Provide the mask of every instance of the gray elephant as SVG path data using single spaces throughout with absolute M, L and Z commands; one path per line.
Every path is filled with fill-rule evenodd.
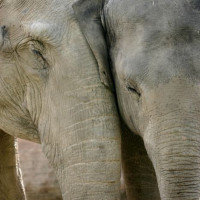
M 122 137 L 122 161 L 129 200 L 159 200 L 200 200 L 200 194 L 200 94 L 200 62 L 199 58 L 200 52 L 200 0 L 177 0 L 173 1 L 157 0 L 108 0 L 102 1 L 82 0 L 74 4 L 74 9 L 81 28 L 100 66 L 105 62 L 109 56 L 113 75 L 120 112 L 124 122 Z M 106 46 L 109 51 L 105 53 Z
M 121 158 L 120 147 L 120 131 L 119 120 L 113 93 L 110 88 L 112 87 L 108 70 L 99 67 L 80 29 L 72 8 L 73 0 L 2 0 L 0 4 L 0 129 L 6 134 L 42 144 L 43 150 L 58 179 L 62 194 L 64 200 L 82 199 L 87 200 L 96 199 L 101 200 L 119 199 Z M 5 167 L 0 173 L 6 173 L 13 177 L 13 183 L 4 178 L 0 181 L 6 184 L 0 184 L 0 200 L 21 200 L 20 194 L 21 188 L 18 183 L 17 174 L 9 170 L 10 165 L 0 158 Z M 9 145 L 5 145 L 9 148 L 14 145 L 12 140 Z M 9 155 L 14 157 L 14 151 Z
M 199 200 L 200 196 L 199 122 L 200 116 L 199 77 L 200 0 L 177 0 L 173 1 L 155 0 L 76 0 L 40 1 L 4 0 L 1 4 L 0 17 L 1 21 L 0 86 L 0 128 L 9 134 L 41 143 L 44 151 L 54 169 L 60 184 L 64 200 L 84 199 L 113 200 L 119 199 L 120 153 L 119 121 L 114 98 L 112 79 L 109 72 L 109 64 L 112 73 L 120 114 L 122 118 L 122 160 L 128 199 L 147 200 Z

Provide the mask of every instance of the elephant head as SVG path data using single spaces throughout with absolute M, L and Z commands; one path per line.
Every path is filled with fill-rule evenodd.
M 98 64 L 80 29 L 72 8 L 73 0 L 10 0 L 2 0 L 0 4 L 0 129 L 11 135 L 36 142 L 41 143 L 45 154 L 53 167 L 61 188 L 63 199 L 67 200 L 78 199 L 119 199 L 120 171 L 120 146 L 119 121 L 112 90 L 112 84 L 107 65 L 108 61 L 103 60 Z
M 200 23 L 199 19 L 200 15 L 199 9 L 200 1 L 196 0 L 186 1 L 176 0 L 178 1 L 120 0 L 110 0 L 102 1 L 82 0 L 74 5 L 74 9 L 80 24 L 82 30 L 97 60 L 100 65 L 103 63 L 101 59 L 109 57 L 112 65 L 112 71 L 114 79 L 119 108 L 122 117 L 132 132 L 142 137 L 148 154 L 153 164 L 157 178 L 160 194 L 162 200 L 185 200 L 200 199 L 200 126 L 199 122 L 200 118 L 200 62 L 199 58 L 200 50 Z M 108 51 L 105 57 L 106 52 L 105 44 L 107 44 Z

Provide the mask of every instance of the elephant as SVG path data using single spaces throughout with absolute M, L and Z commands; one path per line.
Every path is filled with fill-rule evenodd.
M 2 0 L 0 8 L 1 31 L 0 76 L 0 129 L 13 136 L 28 139 L 42 144 L 44 153 L 53 167 L 59 182 L 64 200 L 102 200 L 114 200 L 119 199 L 119 182 L 121 158 L 128 200 L 200 200 L 200 185 L 199 130 L 200 108 L 199 83 L 200 79 L 199 58 L 200 47 L 199 42 L 200 34 L 200 0 L 177 0 L 173 1 L 157 0 L 51 0 L 34 1 L 26 0 Z
M 200 100 L 200 62 L 199 58 L 200 50 L 200 0 L 177 0 L 173 1 L 157 0 L 80 0 L 73 5 L 74 10 L 82 31 L 88 43 L 100 66 L 104 63 L 106 64 L 108 57 L 114 83 L 116 96 L 122 123 L 122 163 L 127 191 L 127 199 L 132 200 L 200 200 L 200 194 Z
M 16 160 L 13 148 L 14 142 L 14 137 L 24 139 L 41 144 L 45 155 L 53 168 L 61 190 L 63 200 L 87 200 L 96 199 L 101 200 L 120 199 L 120 190 L 121 152 L 120 127 L 120 122 L 114 95 L 111 74 L 108 68 L 102 68 L 98 63 L 81 31 L 78 21 L 75 16 L 73 9 L 74 0 L 0 0 L 0 129 L 3 135 L 7 134 L 7 144 L 2 140 L 4 152 L 7 152 L 7 156 L 11 156 L 10 163 L 4 157 L 0 157 L 0 162 L 5 167 L 1 174 L 6 173 L 12 178 L 8 179 L 1 175 L 0 194 L 0 200 L 20 200 L 25 199 L 22 188 L 19 182 L 19 175 L 14 172 L 13 162 Z

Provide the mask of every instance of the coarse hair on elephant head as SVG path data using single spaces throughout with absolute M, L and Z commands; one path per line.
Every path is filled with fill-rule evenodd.
M 145 188 L 148 191 L 154 191 L 150 199 L 175 200 L 185 199 L 191 200 L 200 198 L 200 171 L 198 166 L 200 162 L 199 138 L 200 126 L 198 121 L 200 118 L 200 66 L 199 57 L 200 49 L 199 34 L 200 24 L 199 20 L 200 15 L 199 8 L 199 1 L 195 0 L 187 1 L 174 1 L 122 0 L 99 0 L 95 1 L 91 0 L 80 0 L 73 5 L 73 8 L 83 33 L 99 65 L 100 72 L 109 66 L 111 67 L 120 113 L 130 132 L 128 141 L 122 133 L 122 140 L 126 141 L 129 145 L 124 143 L 122 151 L 132 155 L 136 155 L 141 154 L 145 156 L 144 150 L 137 153 L 134 145 L 140 149 L 145 145 L 146 150 L 153 164 L 158 182 L 159 192 L 155 189 L 156 185 L 156 180 L 152 185 L 150 175 L 154 176 L 151 166 L 145 176 L 143 172 L 134 167 L 133 164 L 138 165 L 139 161 L 132 156 L 132 161 L 124 154 L 126 177 L 128 199 L 146 199 L 148 195 L 146 197 L 142 196 L 141 188 Z M 131 170 L 131 167 L 136 170 L 137 178 Z M 136 135 L 138 135 L 143 139 L 144 143 L 139 140 Z M 104 83 L 104 75 L 100 73 Z M 139 165 L 146 168 L 144 163 Z M 143 177 L 144 181 L 137 177 Z M 126 166 L 128 162 L 131 166 Z M 131 140 L 134 142 L 130 145 Z

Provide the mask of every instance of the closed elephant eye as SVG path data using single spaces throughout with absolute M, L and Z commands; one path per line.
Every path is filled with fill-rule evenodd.
M 44 54 L 42 54 L 46 52 L 46 51 L 43 43 L 37 40 L 30 40 L 29 42 L 28 40 L 29 49 L 31 53 L 33 53 L 36 63 L 35 64 L 35 68 L 38 69 L 47 70 L 49 65 L 48 64 L 47 59 L 46 61 Z
M 128 91 L 129 91 L 136 94 L 140 97 L 141 95 L 141 93 L 135 88 L 131 86 L 127 85 L 126 87 Z
M 32 51 L 36 58 L 42 65 L 42 69 L 47 69 L 48 67 L 48 65 L 46 60 L 40 51 L 35 49 L 32 49 Z

